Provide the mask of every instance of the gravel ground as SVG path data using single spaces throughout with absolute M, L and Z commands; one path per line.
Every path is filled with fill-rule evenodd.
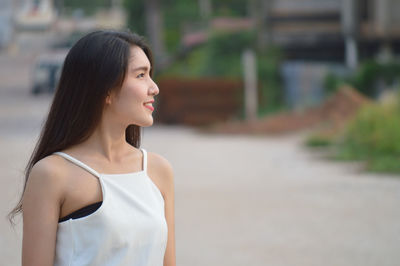
M 178 127 L 153 126 L 144 130 L 143 147 L 166 157 L 174 167 L 176 194 L 176 233 L 178 265 L 203 266 L 243 265 L 308 266 L 317 265 L 382 266 L 399 265 L 400 227 L 400 177 L 364 173 L 359 164 L 331 162 L 323 159 L 320 153 L 307 151 L 302 145 L 303 134 L 278 137 L 256 137 L 201 134 L 190 128 Z M 0 216 L 4 217 L 16 201 L 21 190 L 23 169 L 32 149 L 50 101 L 49 96 L 29 97 L 29 72 L 27 66 L 32 58 L 10 58 L 0 55 L 0 168 Z M 0 265 L 20 265 L 21 239 L 21 223 L 12 229 L 2 217 L 0 221 Z M 18 69 L 19 77 L 12 76 Z

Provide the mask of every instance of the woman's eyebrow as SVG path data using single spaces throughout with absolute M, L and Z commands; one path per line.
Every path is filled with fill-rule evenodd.
M 137 71 L 139 70 L 146 71 L 150 69 L 146 66 L 141 66 L 139 67 L 133 68 L 132 71 Z

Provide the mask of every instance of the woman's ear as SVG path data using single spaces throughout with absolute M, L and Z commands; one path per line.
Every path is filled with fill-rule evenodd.
M 112 94 L 110 93 L 108 93 L 106 97 L 105 102 L 108 106 L 109 105 L 112 103 Z

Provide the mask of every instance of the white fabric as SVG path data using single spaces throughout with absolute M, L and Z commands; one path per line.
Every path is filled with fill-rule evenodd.
M 103 202 L 99 209 L 88 216 L 76 219 L 70 219 L 58 224 L 55 260 L 55 266 L 81 266 L 85 265 L 102 266 L 162 266 L 167 240 L 167 225 L 164 213 L 164 201 L 160 191 L 147 174 L 147 152 L 142 148 L 143 158 L 143 170 L 139 172 L 123 174 L 100 174 L 88 166 L 67 154 L 59 152 L 54 153 L 61 156 L 91 173 L 99 179 L 103 195 Z

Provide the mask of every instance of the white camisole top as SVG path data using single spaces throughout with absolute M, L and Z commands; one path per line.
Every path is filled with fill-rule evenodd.
M 141 149 L 143 156 L 143 170 L 139 172 L 120 174 L 101 174 L 80 161 L 65 153 L 59 152 L 53 153 L 61 156 L 97 177 L 101 186 L 103 198 L 102 205 L 94 212 L 87 216 L 76 219 L 70 219 L 58 224 L 55 258 L 55 266 L 81 266 L 85 265 L 98 266 L 162 266 L 166 247 L 168 230 L 164 212 L 164 200 L 160 191 L 147 174 L 147 150 Z

